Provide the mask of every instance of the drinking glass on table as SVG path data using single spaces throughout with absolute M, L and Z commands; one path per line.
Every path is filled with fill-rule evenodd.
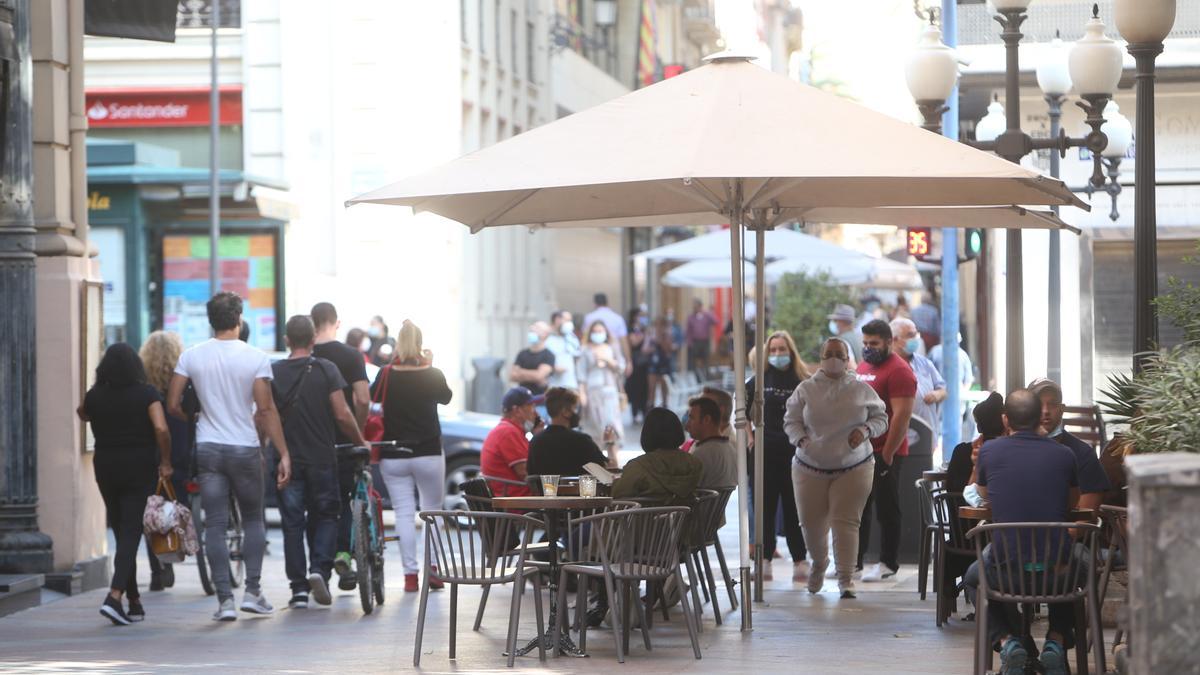
M 554 475 L 542 474 L 541 479 L 542 487 L 544 496 L 551 497 L 557 496 L 558 485 L 560 477 L 559 475 Z
M 592 498 L 596 497 L 597 487 L 597 479 L 593 476 L 579 476 L 579 496 L 585 498 Z

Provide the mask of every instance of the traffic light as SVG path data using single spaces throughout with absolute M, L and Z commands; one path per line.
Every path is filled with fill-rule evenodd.
M 976 228 L 968 228 L 963 231 L 963 246 L 964 260 L 971 260 L 976 258 L 981 254 L 983 246 L 983 230 Z

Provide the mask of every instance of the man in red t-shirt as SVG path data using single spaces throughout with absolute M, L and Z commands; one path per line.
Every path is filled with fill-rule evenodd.
M 860 527 L 858 568 L 863 569 L 863 557 L 870 539 L 870 511 L 874 502 L 876 516 L 881 528 L 880 562 L 864 572 L 862 578 L 864 582 L 877 581 L 894 576 L 899 570 L 898 553 L 901 528 L 901 517 L 899 495 L 899 476 L 902 460 L 908 453 L 907 432 L 917 390 L 916 377 L 906 361 L 891 351 L 892 333 L 888 322 L 875 319 L 863 326 L 863 361 L 857 369 L 859 379 L 869 384 L 885 403 L 888 420 L 888 434 L 871 439 L 875 455 L 873 490 L 865 506 Z
M 526 496 L 532 492 L 524 485 L 529 448 L 527 433 L 539 431 L 543 423 L 536 411 L 536 406 L 545 399 L 540 396 L 535 397 L 526 387 L 516 386 L 507 391 L 502 400 L 503 420 L 486 436 L 481 453 L 481 470 L 485 476 L 521 482 L 523 485 L 510 485 L 490 480 L 489 484 L 494 496 Z

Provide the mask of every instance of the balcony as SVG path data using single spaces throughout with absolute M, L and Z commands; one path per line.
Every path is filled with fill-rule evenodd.
M 684 31 L 691 42 L 703 46 L 715 43 L 721 36 L 715 21 L 715 14 L 711 0 L 685 0 L 682 9 Z
M 220 28 L 241 28 L 241 0 L 179 0 L 177 11 L 177 28 L 212 28 L 212 12 L 214 2 L 219 2 L 220 15 L 219 16 Z

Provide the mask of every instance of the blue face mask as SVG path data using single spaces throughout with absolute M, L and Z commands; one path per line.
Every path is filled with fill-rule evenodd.
M 782 370 L 787 368 L 791 363 L 791 359 L 790 355 L 784 354 L 779 355 L 772 355 L 768 357 L 768 363 L 774 368 Z
M 889 355 L 887 351 L 870 347 L 863 346 L 863 358 L 866 362 L 877 366 L 883 363 Z
M 914 337 L 907 340 L 904 347 L 905 351 L 910 355 L 918 353 L 921 345 L 921 341 L 919 337 Z
M 540 338 L 536 332 L 530 331 L 527 335 L 527 343 L 532 346 L 537 344 Z
M 590 339 L 593 344 L 603 344 L 608 341 L 606 333 L 602 332 L 594 332 L 589 335 Z

